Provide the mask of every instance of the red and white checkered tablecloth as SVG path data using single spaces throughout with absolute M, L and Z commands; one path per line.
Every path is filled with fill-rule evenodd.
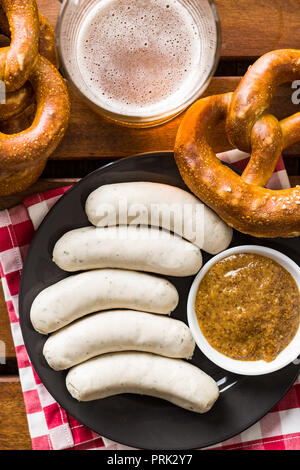
M 2 282 L 18 364 L 20 377 L 33 449 L 53 450 L 66 449 L 75 449 L 119 450 L 128 448 L 105 439 L 78 422 L 62 409 L 48 392 L 35 372 L 29 359 L 23 340 L 19 322 L 18 307 L 18 296 L 20 280 L 24 258 L 32 237 L 46 214 L 55 203 L 69 188 L 62 188 L 27 197 L 21 204 L 11 209 L 0 212 L 0 269 Z M 278 450 L 287 449 L 300 450 L 300 383 L 299 378 L 288 393 L 273 410 L 260 421 L 247 430 L 235 437 L 214 447 L 216 449 L 274 449 Z M 289 181 L 281 158 L 268 186 L 274 189 L 289 187 Z M 248 160 L 246 155 L 236 150 L 219 155 L 223 160 L 235 164 L 238 168 L 243 169 Z

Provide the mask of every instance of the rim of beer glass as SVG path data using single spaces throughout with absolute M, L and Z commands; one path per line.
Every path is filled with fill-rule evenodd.
M 220 18 L 214 0 L 207 0 L 214 18 L 216 30 L 216 45 L 214 55 L 211 66 L 207 73 L 189 98 L 176 107 L 162 113 L 142 117 L 140 116 L 117 113 L 108 110 L 100 106 L 94 102 L 81 91 L 69 74 L 60 45 L 61 41 L 60 36 L 63 19 L 69 0 L 58 0 L 62 5 L 58 18 L 56 28 L 56 40 L 61 69 L 64 76 L 70 82 L 72 86 L 85 102 L 97 113 L 103 116 L 126 126 L 139 127 L 154 127 L 170 120 L 174 118 L 185 110 L 201 96 L 207 88 L 215 72 L 218 65 L 221 51 L 221 31 Z

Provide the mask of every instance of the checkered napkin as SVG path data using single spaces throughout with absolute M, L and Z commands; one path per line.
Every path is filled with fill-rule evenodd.
M 49 210 L 55 203 L 69 188 L 62 188 L 27 197 L 22 204 L 11 209 L 0 212 L 0 269 L 4 293 L 8 311 L 19 370 L 20 379 L 22 388 L 33 449 L 77 449 L 118 450 L 127 448 L 101 437 L 78 422 L 62 409 L 48 392 L 33 369 L 25 348 L 19 323 L 18 308 L 18 297 L 20 278 L 24 259 L 28 247 L 35 231 Z M 273 410 L 258 423 L 239 435 L 213 448 L 222 449 L 300 449 L 300 383 L 299 378 L 289 392 Z M 281 159 L 268 186 L 277 189 L 289 187 L 289 183 L 282 159 Z M 236 150 L 219 155 L 222 160 L 232 163 L 242 170 L 248 161 L 247 155 Z

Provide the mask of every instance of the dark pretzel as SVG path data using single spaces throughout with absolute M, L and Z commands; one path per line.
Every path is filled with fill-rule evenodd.
M 175 159 L 183 179 L 189 188 L 204 202 L 219 214 L 219 216 L 231 226 L 242 232 L 259 237 L 291 237 L 300 235 L 300 187 L 276 191 L 264 188 L 272 174 L 283 149 L 300 140 L 300 112 L 279 122 L 275 117 L 266 113 L 278 84 L 300 78 L 300 50 L 282 50 L 269 53 L 258 60 L 249 70 L 234 93 L 213 96 L 199 100 L 186 112 L 177 135 L 175 147 Z M 225 120 L 229 139 L 232 144 L 242 150 L 251 152 L 250 162 L 241 177 L 220 162 L 211 146 L 211 134 L 216 125 Z

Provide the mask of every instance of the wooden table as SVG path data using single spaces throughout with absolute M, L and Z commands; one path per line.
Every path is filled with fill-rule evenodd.
M 136 130 L 119 127 L 106 121 L 95 114 L 71 91 L 72 113 L 70 125 L 65 138 L 48 163 L 42 178 L 32 187 L 24 193 L 0 199 L 0 209 L 10 207 L 20 202 L 24 195 L 73 183 L 92 170 L 109 161 L 130 155 L 149 151 L 172 150 L 175 136 L 181 116 L 160 127 L 146 130 Z M 221 20 L 223 40 L 220 65 L 206 93 L 211 94 L 234 90 L 248 66 L 258 57 L 269 50 L 281 48 L 298 48 L 300 43 L 300 20 L 298 0 L 261 0 L 257 2 L 246 0 L 216 0 Z M 1 289 L 0 300 L 0 340 L 5 341 L 7 357 L 6 365 L 0 365 L 0 450 L 9 449 L 31 449 L 31 444 L 17 370 L 15 353 L 12 341 L 6 308 Z M 293 105 L 291 99 L 292 90 L 290 85 L 279 88 L 272 107 L 278 117 L 284 117 L 298 111 L 297 106 Z M 296 145 L 285 152 L 285 162 L 293 185 L 300 184 L 299 160 L 300 152 L 300 145 Z M 40 9 L 55 26 L 60 6 L 57 0 L 37 0 Z M 221 147 L 223 142 L 222 136 L 218 135 L 216 140 Z

